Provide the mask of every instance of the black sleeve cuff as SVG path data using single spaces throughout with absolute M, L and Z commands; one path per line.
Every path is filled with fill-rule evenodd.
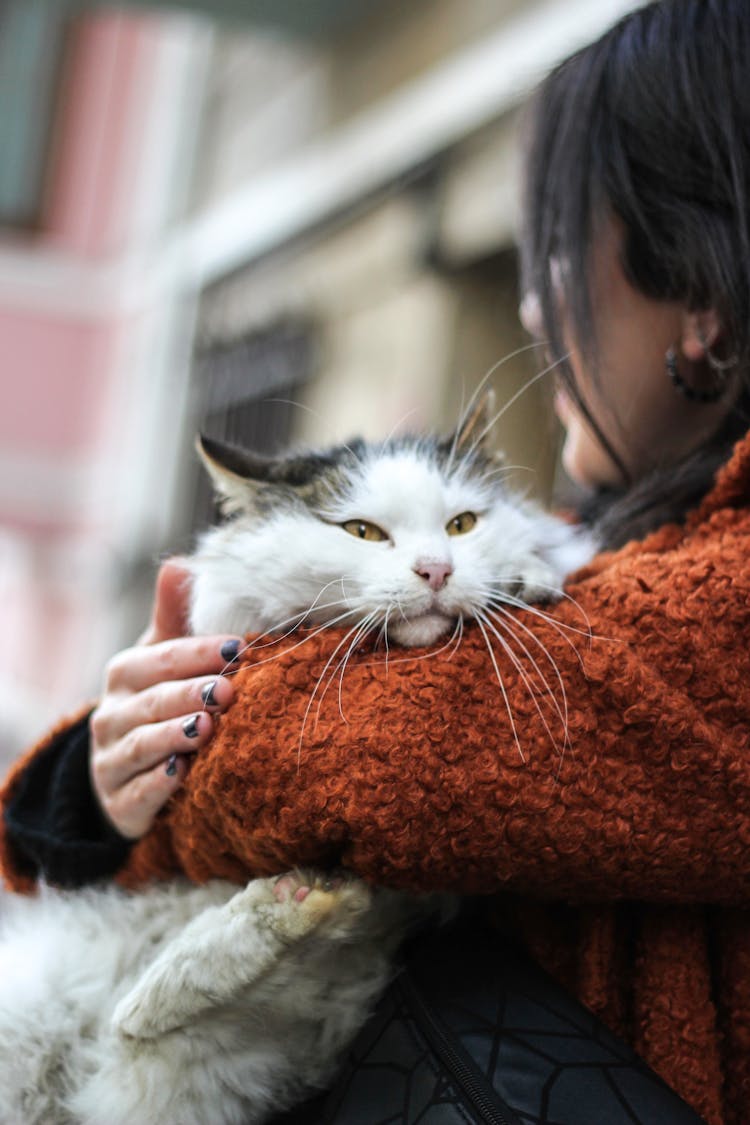
M 62 887 L 77 887 L 115 874 L 127 858 L 133 842 L 119 834 L 102 813 L 91 785 L 89 770 L 89 735 L 88 716 L 64 731 L 30 762 L 21 777 L 4 813 L 7 835 L 19 873 L 34 878 L 43 877 L 49 882 Z

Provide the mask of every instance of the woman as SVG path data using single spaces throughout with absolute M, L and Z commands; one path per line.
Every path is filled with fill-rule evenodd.
M 747 599 L 750 510 L 750 112 L 750 11 L 744 0 L 662 0 L 632 15 L 556 69 L 534 99 L 530 122 L 522 252 L 526 326 L 544 340 L 560 375 L 557 408 L 566 432 L 564 465 L 592 494 L 584 518 L 597 519 L 607 542 L 624 550 L 599 557 L 570 590 L 595 634 L 589 647 L 572 644 L 552 626 L 538 626 L 566 684 L 570 746 L 561 762 L 551 754 L 524 684 L 511 666 L 502 671 L 517 723 L 537 751 L 520 770 L 511 736 L 495 710 L 493 776 L 485 786 L 472 777 L 470 818 L 465 793 L 406 786 L 391 806 L 356 809 L 374 829 L 350 862 L 364 876 L 415 886 L 446 885 L 503 896 L 503 916 L 537 958 L 638 1050 L 710 1123 L 742 1122 L 750 1099 L 750 915 L 746 914 L 750 867 L 750 782 L 746 769 L 750 722 L 750 616 Z M 13 778 L 5 795 L 4 871 L 15 886 L 41 875 L 70 886 L 116 871 L 186 775 L 186 755 L 200 754 L 212 733 L 212 717 L 232 702 L 233 682 L 220 672 L 238 651 L 239 637 L 184 638 L 184 571 L 173 561 L 160 571 L 152 623 L 141 644 L 113 659 L 96 710 L 48 737 Z M 318 752 L 346 758 L 348 746 L 367 741 L 373 722 L 350 720 Z M 293 831 L 294 806 L 283 829 L 258 807 L 257 833 L 283 849 Z M 388 707 L 409 707 L 408 689 L 393 672 L 382 690 Z M 553 622 L 580 626 L 581 620 L 566 601 L 551 610 Z M 461 725 L 431 731 L 438 747 L 462 737 Z M 310 686 L 288 705 L 288 720 L 298 726 Z M 448 692 L 450 686 L 435 671 L 431 691 Z M 470 661 L 470 644 L 455 659 Z

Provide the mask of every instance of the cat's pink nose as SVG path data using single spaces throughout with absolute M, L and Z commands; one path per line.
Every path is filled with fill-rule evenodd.
M 448 562 L 428 561 L 419 560 L 415 565 L 414 570 L 417 575 L 425 580 L 433 591 L 437 591 L 442 588 L 453 571 L 452 565 Z

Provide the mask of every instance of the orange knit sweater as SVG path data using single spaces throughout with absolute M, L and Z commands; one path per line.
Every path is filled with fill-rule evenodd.
M 750 508 L 750 435 L 738 447 L 707 498 L 683 528 L 669 526 L 615 553 L 602 554 L 576 576 L 546 622 L 531 612 L 517 613 L 516 660 L 495 643 L 503 693 L 481 635 L 469 628 L 457 653 L 390 652 L 361 650 L 348 661 L 343 679 L 336 672 L 341 634 L 328 630 L 299 644 L 299 635 L 262 649 L 236 673 L 237 697 L 210 746 L 198 754 L 185 787 L 146 838 L 136 845 L 120 879 L 130 886 L 181 870 L 197 881 L 220 875 L 237 881 L 297 864 L 344 863 L 368 879 L 406 887 L 445 888 L 497 896 L 495 911 L 522 936 L 532 953 L 644 1056 L 713 1125 L 750 1122 Z M 4 855 L 6 875 L 13 882 L 12 857 Z

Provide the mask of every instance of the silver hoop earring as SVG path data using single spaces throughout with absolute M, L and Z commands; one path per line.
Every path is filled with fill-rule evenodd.
M 721 360 L 711 352 L 710 346 L 703 332 L 699 331 L 697 332 L 698 339 L 704 350 L 707 363 L 713 372 L 720 376 L 726 378 L 729 372 L 738 365 L 738 357 L 736 354 L 725 360 Z
M 707 354 L 709 365 L 720 377 L 719 385 L 711 389 L 705 390 L 699 390 L 689 385 L 684 379 L 678 370 L 675 349 L 670 346 L 665 355 L 665 364 L 668 375 L 674 387 L 683 397 L 692 402 L 703 404 L 712 404 L 720 400 L 724 393 L 729 367 L 720 370 L 714 369 Z

